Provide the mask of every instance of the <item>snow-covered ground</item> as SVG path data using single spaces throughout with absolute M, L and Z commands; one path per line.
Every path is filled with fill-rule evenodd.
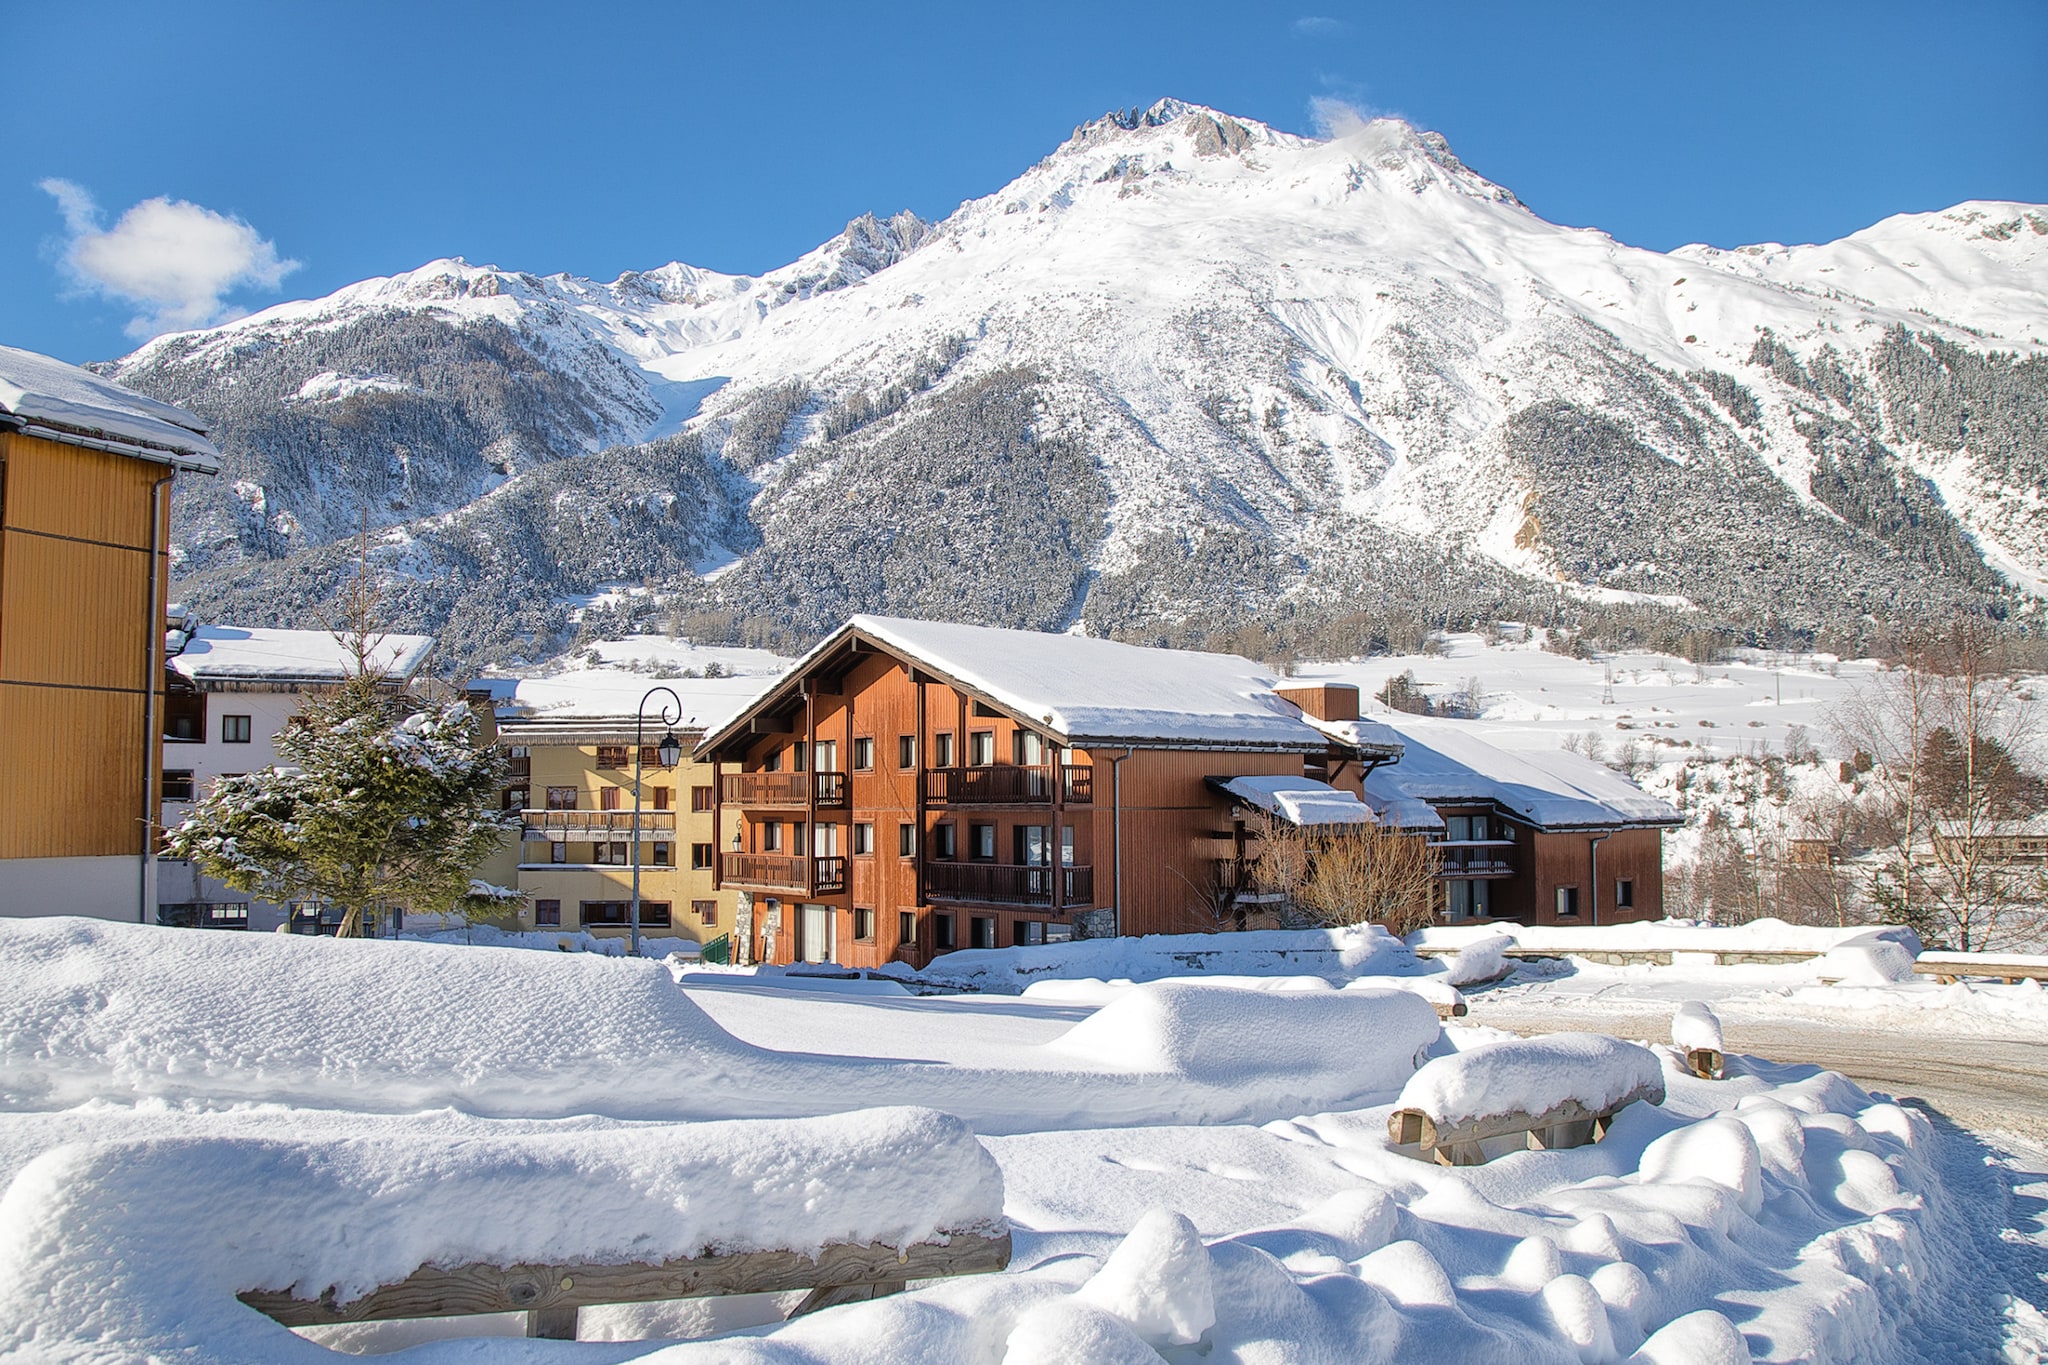
M 561 1359 L 568 1347 L 523 1339 L 515 1317 L 287 1331 L 234 1301 L 240 1290 L 340 1287 L 344 1296 L 434 1260 L 640 1259 L 684 1248 L 914 1236 L 972 1225 L 998 1199 L 1016 1240 L 1012 1269 L 777 1323 L 775 1304 L 743 1299 L 588 1311 L 589 1360 L 1318 1361 L 1521 1359 L 1607 1361 L 2040 1359 L 2048 1344 L 2036 1271 L 2048 1248 L 2035 1211 L 2048 1164 L 1987 1166 L 1964 1135 L 1816 1069 L 1733 1056 L 1726 1081 L 1695 1080 L 1670 1048 L 1558 1039 L 1533 1071 L 1494 1029 L 1440 1024 L 1416 987 L 1449 974 L 1380 934 L 1304 935 L 1186 962 L 1175 944 L 1023 950 L 980 974 L 1021 994 L 912 997 L 888 982 L 829 983 L 604 957 L 451 944 L 337 942 L 44 920 L 0 923 L 0 1348 L 25 1359 L 293 1360 L 409 1346 L 408 1361 Z M 1597 1146 L 1506 1155 L 1478 1168 L 1442 1169 L 1389 1146 L 1386 1118 L 1423 1063 L 1458 1057 L 1465 1096 L 1594 1095 L 1650 1057 L 1667 1098 L 1631 1105 Z

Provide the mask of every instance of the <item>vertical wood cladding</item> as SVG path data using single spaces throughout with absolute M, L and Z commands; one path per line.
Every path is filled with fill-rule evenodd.
M 0 834 L 0 857 L 139 855 L 147 845 L 142 800 L 145 755 L 162 740 L 143 734 L 146 690 L 162 691 L 162 678 L 149 676 L 148 641 L 161 630 L 168 574 L 167 556 L 160 554 L 156 601 L 148 602 L 151 488 L 169 469 L 148 462 L 12 434 L 0 435 L 0 697 Z M 165 491 L 159 544 L 167 543 L 169 497 Z

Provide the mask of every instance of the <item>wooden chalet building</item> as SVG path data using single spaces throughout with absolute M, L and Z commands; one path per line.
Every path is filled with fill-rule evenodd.
M 719 884 L 739 890 L 735 944 L 757 962 L 832 961 L 851 966 L 925 962 L 949 949 L 1030 944 L 1079 936 L 1189 932 L 1217 929 L 1216 868 L 1232 854 L 1231 801 L 1210 780 L 1265 776 L 1317 782 L 1356 768 L 1356 748 L 1309 725 L 1258 663 L 1233 656 L 1150 649 L 1100 639 L 856 615 L 702 743 L 698 758 L 711 764 L 718 790 Z
M 159 818 L 170 485 L 179 472 L 216 473 L 220 458 L 198 417 L 48 357 L 0 345 L 0 775 L 0 914 L 81 914 L 149 923 L 156 911 L 155 856 Z
M 1343 728 L 1361 738 L 1375 735 L 1400 746 L 1401 759 L 1367 773 L 1361 794 L 1387 824 L 1427 832 L 1443 853 L 1438 918 L 1452 923 L 1494 918 L 1526 924 L 1601 924 L 1662 918 L 1662 831 L 1682 825 L 1681 813 L 1608 767 L 1564 750 L 1507 750 L 1464 732 L 1458 722 L 1396 715 Z

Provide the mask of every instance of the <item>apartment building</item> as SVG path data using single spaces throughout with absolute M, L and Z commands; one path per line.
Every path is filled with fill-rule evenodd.
M 219 457 L 198 417 L 48 357 L 0 345 L 0 775 L 0 915 L 68 914 L 147 922 L 154 916 L 165 608 L 170 489 L 177 474 L 217 473 Z
M 717 781 L 719 886 L 738 891 L 735 944 L 756 961 L 921 964 L 952 949 L 1030 944 L 1080 936 L 1217 929 L 1216 866 L 1232 855 L 1231 802 L 1209 779 L 1265 776 L 1328 786 L 1349 764 L 1355 783 L 1356 748 L 1308 725 L 1259 664 L 1233 656 L 1152 649 L 1088 638 L 857 615 L 699 745 Z
M 180 608 L 171 608 L 165 644 L 168 656 L 162 734 L 162 816 L 166 829 L 177 825 L 217 779 L 266 768 L 277 762 L 276 737 L 292 721 L 307 694 L 333 690 L 351 676 L 356 661 L 343 640 L 331 632 L 201 624 Z M 231 889 L 182 860 L 159 860 L 157 921 L 185 926 L 273 929 L 288 919 L 288 909 Z M 437 643 L 432 636 L 388 633 L 372 644 L 370 660 L 394 690 L 411 686 Z

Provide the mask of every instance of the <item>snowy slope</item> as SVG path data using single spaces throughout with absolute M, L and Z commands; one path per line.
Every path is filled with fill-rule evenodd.
M 836 613 L 922 605 L 878 563 L 865 582 L 834 582 L 774 551 L 818 531 L 818 508 L 894 479 L 940 484 L 993 458 L 984 440 L 936 472 L 903 454 L 936 446 L 929 434 L 993 419 L 944 406 L 981 383 L 1014 387 L 1034 450 L 1067 444 L 1100 471 L 1101 489 L 1050 513 L 1067 537 L 1030 601 L 965 604 L 975 617 L 1131 630 L 1150 613 L 1178 621 L 1215 593 L 1197 581 L 1206 536 L 1241 536 L 1265 562 L 1239 579 L 1262 594 L 1327 599 L 1426 543 L 1509 584 L 1558 584 L 1585 600 L 1695 603 L 1730 617 L 1761 610 L 1741 580 L 1748 546 L 1791 542 L 1810 559 L 1790 572 L 1820 617 L 1851 619 L 2048 583 L 2048 519 L 2038 479 L 2048 362 L 2022 367 L 2007 357 L 2048 355 L 2048 209 L 1992 202 L 1893 218 L 1831 245 L 1652 252 L 1547 222 L 1457 160 L 1440 138 L 1385 119 L 1319 141 L 1170 101 L 1087 123 L 1040 164 L 938 223 L 865 217 L 799 261 L 755 278 L 672 264 L 605 283 L 444 262 L 148 345 L 113 368 L 118 377 L 217 416 L 233 456 L 235 414 L 282 441 L 246 382 L 230 403 L 223 390 L 260 363 L 278 406 L 309 422 L 350 403 L 397 405 L 447 372 L 347 364 L 399 320 L 524 347 L 556 389 L 496 406 L 463 387 L 445 434 L 463 474 L 440 481 L 371 466 L 337 495 L 315 440 L 296 464 L 256 458 L 239 494 L 269 539 L 219 510 L 184 536 L 188 568 L 299 549 L 333 534 L 304 505 L 360 500 L 381 523 L 453 512 L 537 464 L 620 442 L 685 432 L 734 475 L 731 510 L 758 528 L 759 546 L 722 541 L 742 570 L 713 590 L 678 568 L 677 584 L 742 612 L 818 592 Z M 1901 420 L 1900 328 L 1980 357 L 1993 400 L 2017 413 L 2004 448 Z M 944 537 L 945 509 L 891 491 L 875 506 L 942 581 L 968 550 Z M 1658 540 L 1656 512 L 1709 523 L 1699 542 Z M 977 512 L 1016 516 L 995 494 L 983 494 Z

